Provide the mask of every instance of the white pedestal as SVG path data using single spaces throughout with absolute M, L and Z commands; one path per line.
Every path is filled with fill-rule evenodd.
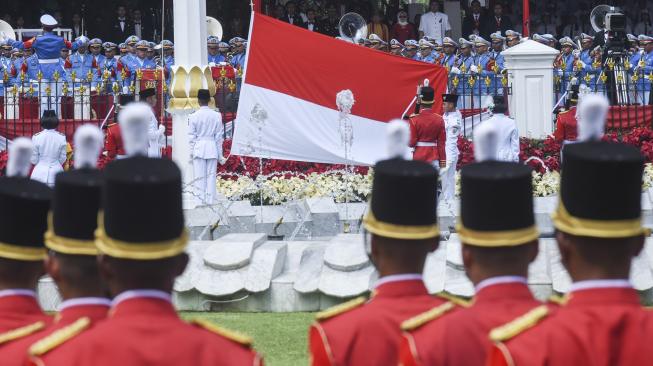
M 172 110 L 172 159 L 177 163 L 182 173 L 183 183 L 183 207 L 186 209 L 194 208 L 196 205 L 196 201 L 191 193 L 193 189 L 191 182 L 193 177 L 193 168 L 190 159 L 190 151 L 188 135 L 188 116 L 193 110 Z
M 511 116 L 515 119 L 521 136 L 536 138 L 543 138 L 553 132 L 552 111 L 554 103 L 553 90 L 553 62 L 559 51 L 531 40 L 527 40 L 523 43 L 510 48 L 502 53 L 505 59 L 505 64 L 509 74 L 509 83 L 513 89 L 509 100 Z

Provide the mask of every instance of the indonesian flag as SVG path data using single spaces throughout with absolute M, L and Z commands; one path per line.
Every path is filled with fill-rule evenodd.
M 266 158 L 327 163 L 344 163 L 370 165 L 386 156 L 386 122 L 400 117 L 407 110 L 412 111 L 417 86 L 427 79 L 436 92 L 435 111 L 441 110 L 441 94 L 445 92 L 447 80 L 446 70 L 440 66 L 419 62 L 373 50 L 302 29 L 254 12 L 250 30 L 246 69 L 243 79 L 232 148 L 232 154 Z M 353 142 L 350 149 L 343 143 L 341 117 L 336 102 L 336 95 L 343 90 L 351 90 L 355 100 L 349 120 L 353 129 Z

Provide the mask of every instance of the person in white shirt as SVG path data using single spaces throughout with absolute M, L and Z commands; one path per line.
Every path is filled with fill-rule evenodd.
M 198 101 L 201 108 L 189 116 L 189 143 L 194 175 L 193 178 L 195 193 L 201 205 L 208 205 L 213 204 L 216 197 L 216 173 L 218 161 L 222 165 L 224 162 L 222 155 L 223 131 L 222 117 L 220 113 L 212 109 L 208 106 L 211 97 L 209 91 L 201 88 L 198 92 Z
M 449 35 L 451 30 L 451 26 L 447 15 L 439 11 L 440 7 L 439 1 L 431 0 L 429 9 L 430 11 L 422 15 L 419 28 L 419 37 L 422 38 L 426 36 L 436 40 L 437 43 L 442 43 L 444 37 Z
M 459 155 L 458 145 L 458 141 L 462 127 L 462 116 L 460 112 L 457 108 L 458 95 L 454 94 L 443 94 L 443 107 L 444 111 L 443 118 L 445 123 L 446 137 L 445 149 L 446 153 L 446 168 L 441 172 L 442 190 L 442 194 L 441 199 L 446 200 L 450 200 L 454 198 L 455 194 L 455 187 L 456 167 Z
M 484 155 L 494 155 L 494 161 L 518 162 L 520 150 L 519 141 L 519 135 L 517 126 L 514 120 L 505 114 L 507 107 L 504 96 L 493 96 L 493 102 L 494 106 L 492 108 L 493 116 L 489 119 L 478 124 L 474 130 L 474 141 L 483 136 L 492 135 L 492 138 L 496 139 L 496 144 L 490 144 L 496 147 L 495 151 L 484 153 Z
M 63 165 L 66 161 L 66 150 L 67 144 L 65 135 L 55 130 L 58 127 L 59 121 L 55 111 L 51 110 L 46 110 L 43 114 L 40 122 L 43 130 L 32 137 L 33 147 L 33 152 L 31 160 L 35 167 L 31 175 L 31 179 L 39 181 L 51 187 L 54 187 L 56 174 L 63 171 Z
M 147 156 L 149 157 L 156 158 L 161 157 L 161 150 L 165 142 L 165 125 L 159 125 L 155 115 L 151 110 L 150 123 L 148 128 L 149 144 Z M 156 108 L 157 102 L 156 89 L 152 88 L 141 90 L 140 95 L 140 99 L 150 105 L 151 108 Z

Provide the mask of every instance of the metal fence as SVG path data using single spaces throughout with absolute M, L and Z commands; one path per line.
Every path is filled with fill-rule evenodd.
M 65 134 L 70 142 L 77 127 L 83 124 L 92 123 L 100 127 L 105 127 L 112 123 L 116 122 L 118 105 L 121 95 L 133 95 L 136 100 L 140 100 L 141 90 L 152 88 L 156 90 L 157 100 L 153 108 L 158 121 L 166 126 L 166 134 L 171 136 L 171 116 L 166 110 L 169 100 L 168 90 L 170 81 L 168 76 L 162 69 L 138 71 L 132 75 L 113 75 L 108 71 L 101 74 L 90 72 L 81 77 L 72 73 L 68 75 L 54 74 L 50 80 L 46 80 L 40 74 L 30 79 L 24 72 L 12 77 L 6 73 L 0 82 L 0 136 L 11 140 L 19 136 L 31 136 L 41 131 L 40 117 L 45 110 L 55 110 L 60 119 L 59 131 Z M 232 121 L 237 108 L 241 74 L 236 70 L 218 66 L 213 72 L 216 89 L 215 104 L 223 112 L 226 122 Z

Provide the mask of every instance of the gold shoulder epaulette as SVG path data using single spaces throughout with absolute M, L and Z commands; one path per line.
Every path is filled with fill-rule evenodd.
M 411 331 L 416 329 L 427 323 L 436 319 L 444 315 L 455 308 L 455 304 L 449 301 L 442 304 L 427 311 L 405 321 L 401 325 L 401 329 L 404 331 Z
M 470 301 L 464 299 L 444 292 L 441 292 L 436 295 L 437 296 L 453 303 L 456 305 L 463 307 L 470 307 L 471 305 Z
M 67 326 L 58 330 L 38 341 L 31 346 L 28 351 L 29 355 L 34 356 L 40 356 L 45 354 L 76 336 L 88 328 L 91 323 L 90 318 L 86 317 L 82 317 L 70 325 Z
M 316 320 L 321 321 L 328 319 L 352 310 L 357 308 L 363 305 L 368 300 L 362 296 L 351 300 L 332 307 L 316 314 Z
M 567 297 L 566 296 L 562 296 L 555 294 L 553 295 L 552 295 L 548 298 L 548 302 L 554 304 L 562 306 L 565 305 L 567 301 Z
M 215 324 L 205 320 L 199 319 L 191 319 L 191 324 L 198 326 L 206 330 L 219 335 L 230 340 L 245 346 L 249 347 L 253 344 L 253 339 L 246 335 L 230 330 L 221 327 Z
M 411 118 L 420 115 L 418 114 L 414 113 L 410 115 L 409 114 L 409 118 Z
M 25 326 L 8 331 L 0 334 L 0 345 L 18 339 L 28 336 L 32 334 L 45 328 L 45 322 L 39 320 L 38 322 Z
M 492 329 L 489 335 L 490 339 L 494 342 L 502 342 L 510 339 L 530 328 L 536 325 L 549 314 L 549 308 L 545 305 L 541 305 L 531 310 L 525 314 L 504 325 Z

